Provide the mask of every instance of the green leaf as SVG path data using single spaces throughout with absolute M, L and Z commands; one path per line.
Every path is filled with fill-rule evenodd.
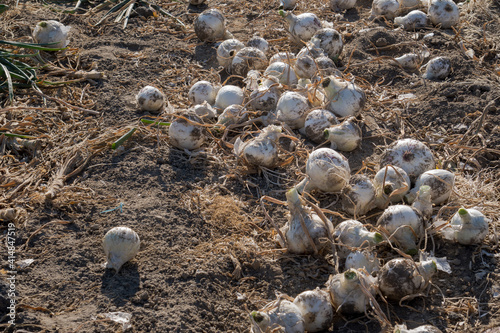
M 9 97 L 9 99 L 12 103 L 14 96 L 12 79 L 9 71 L 4 64 L 0 64 L 0 66 L 2 70 L 5 75 L 8 85 Z

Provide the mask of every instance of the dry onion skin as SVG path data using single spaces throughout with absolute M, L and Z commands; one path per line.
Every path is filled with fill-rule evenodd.
M 321 56 L 315 59 L 315 60 L 318 67 L 319 74 L 324 77 L 329 76 L 341 76 L 341 73 L 337 68 L 333 60 L 326 56 Z
M 392 259 L 383 266 L 378 275 L 378 286 L 383 295 L 390 300 L 399 301 L 404 297 L 418 294 L 424 290 L 428 285 L 432 276 L 437 272 L 437 266 L 435 261 L 429 260 L 418 263 L 415 263 L 412 259 L 400 258 Z
M 351 177 L 348 184 L 342 189 L 342 209 L 353 216 L 362 216 L 375 207 L 374 201 L 376 192 L 375 187 L 370 179 L 366 175 L 356 174 Z
M 404 205 L 393 205 L 385 209 L 383 213 L 379 218 L 376 225 L 389 237 L 391 241 L 396 240 L 397 242 L 405 252 L 412 255 L 418 252 L 417 242 L 423 235 L 425 228 L 425 221 L 420 211 L 410 206 Z
M 286 91 L 281 95 L 279 99 L 276 107 L 277 115 L 277 119 L 285 123 L 293 129 L 299 129 L 304 127 L 305 121 L 307 114 L 310 109 L 310 105 L 308 99 L 304 96 L 297 92 L 291 91 Z
M 220 66 L 224 67 L 227 71 L 230 70 L 232 60 L 238 51 L 245 47 L 245 45 L 237 39 L 232 38 L 223 41 L 217 48 L 217 60 Z
M 403 325 L 395 325 L 393 333 L 441 333 L 443 332 L 434 326 L 430 325 L 425 325 L 419 326 L 413 329 L 408 329 L 406 325 L 402 324 Z
M 306 178 L 295 187 L 300 191 L 309 192 L 313 190 L 319 190 L 323 192 L 330 193 L 338 192 L 348 183 L 350 176 L 350 169 L 348 161 L 341 153 L 329 148 L 321 148 L 314 151 L 310 154 L 306 163 Z
M 262 166 L 268 168 L 272 168 L 276 167 L 279 161 L 279 153 L 277 143 L 278 139 L 282 136 L 282 128 L 274 125 L 266 126 L 257 137 L 244 142 L 239 138 L 236 139 L 233 150 L 235 154 L 244 160 L 248 164 L 258 166 Z
M 366 96 L 362 89 L 353 83 L 331 76 L 324 79 L 322 83 L 328 102 L 325 108 L 331 111 L 340 117 L 354 116 L 362 109 L 366 102 Z
M 205 101 L 201 104 L 195 105 L 193 108 L 194 113 L 198 116 L 203 119 L 215 119 L 217 116 L 217 111 L 206 101 Z
M 251 333 L 275 332 L 298 333 L 305 333 L 304 324 L 304 320 L 298 307 L 293 303 L 289 301 L 280 299 L 280 300 L 273 302 L 264 309 L 259 311 L 254 311 L 250 314 L 251 328 Z
M 394 24 L 397 26 L 402 26 L 406 30 L 411 30 L 423 28 L 427 26 L 428 17 L 425 13 L 419 10 L 413 10 L 406 15 L 401 17 L 396 17 L 394 20 Z
M 319 253 L 329 244 L 324 240 L 328 239 L 328 235 L 332 232 L 333 228 L 332 222 L 328 220 L 326 224 L 321 219 L 318 215 L 312 212 L 309 208 L 304 206 L 296 188 L 293 188 L 286 193 L 287 202 L 290 214 L 288 222 L 280 229 L 286 240 L 284 242 L 278 234 L 278 240 L 283 247 L 286 245 L 290 253 L 299 254 L 311 254 L 315 253 L 315 248 Z M 301 223 L 303 222 L 311 238 L 308 237 Z M 310 242 L 313 241 L 314 245 Z
M 279 0 L 279 5 L 280 3 L 279 9 L 287 10 L 291 10 L 294 9 L 297 3 L 297 0 Z
M 374 296 L 375 294 L 375 278 L 360 271 L 354 269 L 350 269 L 345 272 L 330 276 L 329 280 L 326 284 L 330 293 L 332 304 L 336 311 L 346 314 L 363 313 L 370 307 L 370 297 L 364 293 L 362 288 L 366 289 L 367 292 Z
M 431 197 L 432 203 L 436 205 L 440 205 L 446 202 L 449 198 L 452 193 L 455 181 L 455 175 L 451 172 L 447 170 L 439 169 L 434 169 L 425 172 L 418 177 L 416 181 L 415 186 L 405 197 L 408 202 L 412 203 L 416 197 L 416 195 L 421 186 L 426 185 L 430 186 L 431 192 Z
M 324 136 L 331 144 L 331 148 L 336 150 L 349 152 L 357 148 L 360 144 L 362 139 L 361 135 L 361 131 L 360 127 L 356 123 L 354 117 L 349 117 L 339 124 L 328 128 L 324 130 Z
M 139 92 L 136 96 L 136 101 L 138 106 L 142 111 L 146 111 L 154 113 L 159 113 L 164 104 L 164 96 L 162 92 L 158 89 L 152 86 L 144 86 Z
M 134 258 L 138 252 L 140 247 L 140 239 L 136 232 L 127 227 L 114 227 L 105 234 L 103 241 L 104 250 L 107 260 L 106 265 L 105 263 L 106 268 L 114 269 L 118 273 L 123 264 Z
M 324 50 L 330 59 L 338 59 L 342 52 L 343 48 L 343 43 L 341 34 L 337 30 L 330 28 L 324 28 L 317 31 L 311 39 L 311 41 L 315 46 Z
M 318 68 L 315 61 L 311 56 L 307 55 L 302 55 L 296 59 L 295 63 L 293 67 L 298 77 L 301 78 L 309 79 L 313 77 L 317 72 Z
M 275 61 L 268 66 L 264 72 L 264 77 L 268 76 L 273 77 L 278 79 L 281 84 L 289 86 L 293 86 L 297 84 L 298 80 L 297 74 L 291 65 L 287 63 L 280 61 Z
M 418 55 L 414 53 L 409 53 L 403 55 L 399 57 L 394 58 L 398 64 L 399 63 L 404 69 L 412 70 L 416 70 L 420 66 L 421 62 L 421 57 Z
M 419 189 L 415 200 L 412 205 L 412 207 L 418 210 L 422 215 L 425 221 L 429 220 L 432 214 L 431 188 L 427 185 L 422 185 Z
M 380 265 L 380 260 L 376 258 L 372 251 L 371 253 L 367 250 L 359 251 L 350 252 L 346 258 L 345 265 L 345 270 L 354 269 L 358 270 L 359 269 L 365 270 L 368 274 L 372 275 L 380 270 L 381 266 Z
M 238 51 L 235 55 L 232 60 L 231 67 L 231 73 L 237 75 L 245 77 L 249 70 L 264 70 L 268 64 L 268 60 L 264 53 L 260 49 L 253 47 L 244 47 Z
M 407 138 L 409 139 L 401 139 L 394 142 L 388 146 L 388 147 L 381 156 L 380 165 L 381 168 L 387 165 L 393 165 L 399 167 L 405 171 L 409 177 L 411 182 L 414 183 L 420 174 L 424 173 L 424 172 L 435 168 L 435 161 L 431 150 L 423 143 L 417 140 Z
M 193 150 L 197 149 L 201 147 L 205 140 L 205 136 L 203 133 L 203 127 L 193 124 L 201 122 L 197 115 L 193 113 L 187 113 L 171 122 L 169 129 L 169 142 L 175 147 L 180 149 Z
M 481 244 L 488 234 L 489 222 L 491 221 L 483 215 L 479 210 L 472 208 L 467 209 L 462 207 L 453 216 L 449 225 L 441 230 L 441 233 L 445 239 L 451 240 L 463 245 L 470 245 Z
M 241 105 L 237 104 L 232 104 L 225 108 L 223 112 L 218 117 L 217 124 L 227 126 L 235 124 L 239 124 L 247 120 L 248 116 L 247 109 Z
M 33 38 L 36 43 L 45 44 L 51 44 L 46 47 L 55 48 L 63 48 L 67 46 L 69 42 L 67 39 L 67 37 L 70 27 L 63 24 L 57 21 L 53 20 L 49 20 L 47 21 L 43 21 L 38 23 L 35 28 L 33 32 Z
M 429 4 L 428 14 L 430 20 L 433 24 L 442 28 L 446 29 L 450 28 L 455 25 L 459 22 L 459 9 L 457 5 L 451 0 L 431 0 Z
M 406 172 L 401 167 L 390 165 L 382 168 L 378 171 L 374 177 L 373 182 L 376 194 L 375 195 L 375 204 L 381 209 L 385 208 L 389 202 L 394 203 L 401 202 L 405 195 L 410 190 L 410 179 Z
M 400 6 L 399 2 L 396 0 L 373 0 L 371 12 L 371 16 L 370 17 L 371 19 L 379 16 L 383 16 L 387 19 L 389 20 L 393 20 L 395 18 Z
M 309 112 L 305 119 L 304 128 L 305 135 L 312 141 L 316 143 L 320 143 L 326 140 L 324 138 L 324 133 L 325 129 L 330 127 L 339 123 L 336 116 L 330 111 L 323 109 L 317 109 Z
M 203 42 L 214 42 L 221 39 L 229 39 L 233 37 L 226 29 L 225 24 L 225 18 L 219 10 L 211 8 L 204 11 L 197 17 L 194 23 L 194 28 L 196 36 Z
M 296 296 L 293 302 L 300 310 L 304 321 L 304 327 L 307 332 L 320 332 L 329 328 L 333 320 L 334 314 L 334 310 L 330 300 L 330 296 L 328 292 L 317 288 L 314 290 L 305 291 Z
M 280 93 L 280 89 L 272 84 L 268 86 L 264 84 L 260 86 L 250 94 L 250 105 L 254 110 L 259 111 L 275 111 L 276 107 L 281 94 Z
M 244 95 L 243 91 L 240 87 L 232 85 L 226 85 L 219 89 L 217 93 L 214 106 L 217 109 L 221 112 L 229 106 L 234 104 L 238 105 L 242 105 L 244 100 Z
M 339 257 L 344 258 L 351 252 L 351 249 L 370 248 L 383 241 L 383 238 L 381 234 L 377 232 L 371 232 L 366 229 L 361 222 L 354 220 L 346 220 L 337 225 L 334 231 L 333 235 L 340 244 L 338 254 Z
M 218 90 L 221 88 L 215 85 L 208 81 L 203 80 L 199 81 L 192 85 L 188 92 L 188 99 L 192 104 L 196 105 L 201 104 L 206 101 L 209 105 L 214 105 Z
M 247 47 L 252 47 L 256 48 L 260 50 L 265 54 L 268 52 L 269 48 L 269 43 L 263 38 L 259 36 L 255 36 L 253 37 L 247 41 Z
M 303 13 L 298 15 L 294 15 L 293 13 L 280 10 L 279 13 L 287 22 L 289 25 L 290 38 L 292 42 L 299 44 L 303 42 L 308 42 L 311 38 L 316 32 L 318 30 L 322 28 L 321 22 L 315 14 L 311 13 Z

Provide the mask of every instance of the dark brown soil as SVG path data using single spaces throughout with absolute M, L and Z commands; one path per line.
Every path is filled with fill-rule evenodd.
M 49 100 L 45 106 L 38 95 L 21 89 L 11 107 L 1 93 L 0 127 L 11 130 L 29 121 L 24 133 L 40 137 L 41 147 L 36 155 L 2 156 L 0 175 L 1 192 L 0 208 L 16 207 L 21 212 L 16 220 L 16 259 L 35 259 L 30 266 L 18 269 L 16 284 L 17 302 L 16 326 L 7 325 L 4 285 L 0 285 L 0 327 L 9 332 L 120 332 L 124 327 L 103 317 L 107 312 L 131 313 L 129 332 L 249 332 L 249 313 L 262 307 L 281 293 L 294 297 L 305 290 L 323 286 L 336 269 L 323 256 L 301 256 L 288 254 L 274 241 L 276 232 L 261 210 L 259 200 L 264 194 L 284 201 L 284 191 L 303 178 L 306 153 L 315 146 L 306 141 L 296 145 L 283 138 L 283 153 L 294 160 L 272 172 L 250 173 L 221 142 L 212 139 L 201 151 L 188 153 L 170 146 L 166 129 L 139 129 L 120 149 L 112 150 L 108 146 L 133 126 L 139 127 L 137 118 L 146 115 L 135 107 L 135 95 L 144 85 L 154 85 L 164 92 L 171 110 L 178 112 L 188 108 L 187 91 L 197 80 L 224 81 L 228 75 L 218 70 L 214 44 L 203 44 L 194 36 L 193 21 L 204 8 L 218 8 L 224 13 L 233 36 L 245 42 L 256 33 L 270 41 L 270 52 L 299 49 L 289 45 L 285 24 L 276 12 L 277 1 L 210 1 L 200 9 L 183 3 L 160 0 L 156 3 L 185 23 L 185 29 L 168 16 L 132 16 L 125 30 L 111 18 L 98 26 L 93 26 L 106 11 L 91 15 L 67 14 L 56 11 L 76 4 L 23 1 L 1 15 L 0 40 L 28 41 L 36 21 L 54 18 L 72 27 L 68 54 L 45 54 L 46 58 L 65 68 L 76 67 L 103 72 L 106 78 L 42 90 L 47 94 L 102 114 L 97 117 Z M 428 242 L 427 251 L 435 247 L 436 257 L 448 257 L 453 274 L 437 273 L 427 295 L 402 303 L 378 301 L 392 325 L 405 322 L 410 327 L 432 323 L 445 332 L 482 332 L 500 327 L 500 254 L 496 232 L 500 227 L 498 216 L 500 137 L 500 5 L 494 1 L 468 1 L 470 12 L 464 11 L 458 31 L 429 28 L 413 32 L 397 30 L 381 21 L 368 21 L 371 1 L 359 1 L 357 8 L 340 14 L 332 13 L 324 0 L 299 1 L 297 13 L 309 11 L 328 21 L 342 34 L 345 45 L 337 66 L 367 92 L 368 102 L 359 118 L 363 124 L 363 142 L 359 149 L 346 154 L 353 173 L 362 172 L 372 176 L 382 149 L 396 139 L 409 137 L 425 141 L 434 151 L 438 166 L 457 173 L 457 190 L 444 210 L 437 206 L 434 212 L 448 218 L 459 205 L 482 206 L 491 221 L 490 235 L 482 246 L 461 246 L 443 241 L 438 235 Z M 103 236 L 112 226 L 129 226 L 141 236 L 141 252 L 117 273 L 104 269 Z M 388 58 L 426 49 L 432 57 L 444 54 L 451 59 L 452 73 L 443 81 L 424 80 L 419 72 L 405 71 Z M 73 148 L 92 158 L 82 171 L 69 179 L 54 201 L 43 197 L 57 169 Z M 379 332 L 381 327 L 371 310 L 367 316 L 337 317 L 330 332 Z M 266 202 L 268 212 L 279 226 L 286 222 L 286 207 Z M 334 211 L 341 209 L 337 195 L 317 195 L 321 206 Z M 399 256 L 387 246 L 378 255 L 386 261 Z M 475 52 L 474 60 L 462 53 L 459 42 Z M 361 221 L 374 224 L 378 211 Z M 7 278 L 7 262 L 2 259 L 1 274 Z M 15 190 L 30 175 L 34 180 Z M 2 245 L 8 227 L 2 223 Z M 342 220 L 336 215 L 327 215 L 336 223 Z M 81 7 L 86 10 L 92 7 L 85 1 Z M 161 115 L 169 121 L 168 109 Z

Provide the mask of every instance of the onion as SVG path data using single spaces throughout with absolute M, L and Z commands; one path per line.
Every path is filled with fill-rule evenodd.
M 317 31 L 311 39 L 311 41 L 315 46 L 324 50 L 330 59 L 338 59 L 341 53 L 343 48 L 343 44 L 342 37 L 338 31 L 334 29 L 330 28 L 324 28 Z
M 419 326 L 413 329 L 407 329 L 407 326 L 404 324 L 400 325 L 395 325 L 393 333 L 441 333 L 443 332 L 434 326 L 430 325 L 425 325 Z
M 373 0 L 371 12 L 371 19 L 379 16 L 384 16 L 386 19 L 391 20 L 395 18 L 396 14 L 399 9 L 400 3 L 396 0 Z
M 408 192 L 410 187 L 410 180 L 406 172 L 399 167 L 390 165 L 384 167 L 378 171 L 373 180 L 373 184 L 375 188 L 375 203 L 379 209 L 384 209 L 389 202 L 394 203 L 400 202 Z
M 253 311 L 250 315 L 251 325 L 251 333 L 275 332 L 298 333 L 304 333 L 304 320 L 298 307 L 290 301 L 280 299 L 280 300 L 273 302 L 260 311 Z
M 280 4 L 279 9 L 288 10 L 294 9 L 296 5 L 297 1 L 298 0 L 279 0 Z
M 323 80 L 322 85 L 325 91 L 327 99 L 330 101 L 325 108 L 333 112 L 338 116 L 342 117 L 353 116 L 362 109 L 366 101 L 365 93 L 356 85 L 354 83 L 330 76 Z
M 430 149 L 420 141 L 412 139 L 402 139 L 394 142 L 389 146 L 381 156 L 380 167 L 391 165 L 397 166 L 403 169 L 409 177 L 411 182 L 414 183 L 420 174 L 424 173 L 424 172 L 435 168 L 435 164 L 433 155 Z
M 304 13 L 297 15 L 292 14 L 294 13 L 281 11 L 280 9 L 279 14 L 286 20 L 289 25 L 290 38 L 294 42 L 298 44 L 302 42 L 308 42 L 315 33 L 318 30 L 322 28 L 321 22 L 315 14 L 309 13 Z
M 424 78 L 432 80 L 440 80 L 444 79 L 448 76 L 451 71 L 451 60 L 447 57 L 437 57 L 430 60 L 425 66 L 426 70 L 423 76 Z
M 401 300 L 403 297 L 418 294 L 424 290 L 429 283 L 431 278 L 437 271 L 437 266 L 435 261 L 431 260 L 415 263 L 412 259 L 398 258 L 391 260 L 384 265 L 378 275 L 378 285 L 380 290 L 386 298 L 397 301 Z
M 362 216 L 375 207 L 374 203 L 375 195 L 375 188 L 369 177 L 359 174 L 358 175 L 354 175 L 349 179 L 349 183 L 342 189 L 342 204 L 343 210 L 354 216 Z
M 202 145 L 205 140 L 205 135 L 203 134 L 203 130 L 199 126 L 195 125 L 185 119 L 189 119 L 191 121 L 198 122 L 201 120 L 193 113 L 183 114 L 184 118 L 178 118 L 173 121 L 169 127 L 169 142 L 174 146 L 181 149 L 193 150 L 198 148 Z
M 293 129 L 298 129 L 304 127 L 305 119 L 310 108 L 309 102 L 307 98 L 300 94 L 296 92 L 290 91 L 286 91 L 281 95 L 279 99 L 276 107 L 277 113 L 277 119 L 285 123 Z
M 267 41 L 263 38 L 258 36 L 253 36 L 247 43 L 247 47 L 251 47 L 256 48 L 260 50 L 265 54 L 267 53 L 269 49 L 269 45 Z
M 325 224 L 317 214 L 311 212 L 309 208 L 303 206 L 300 196 L 296 188 L 293 188 L 286 193 L 288 207 L 290 212 L 290 217 L 287 223 L 280 229 L 286 239 L 285 243 L 278 234 L 278 240 L 282 246 L 286 246 L 291 253 L 300 254 L 311 254 L 315 252 L 314 249 L 321 251 L 329 244 L 321 239 L 327 239 L 333 228 L 333 224 L 329 221 Z M 302 223 L 306 226 L 307 234 L 303 227 Z M 308 238 L 307 232 L 311 236 Z M 313 241 L 314 245 L 310 242 Z
M 250 95 L 250 104 L 253 109 L 259 111 L 272 111 L 276 109 L 277 103 L 280 97 L 280 90 L 277 86 L 272 86 L 260 85 L 257 90 L 253 91 Z
M 423 28 L 427 26 L 427 22 L 428 20 L 427 15 L 423 12 L 419 10 L 413 10 L 406 15 L 402 17 L 396 17 L 394 20 L 394 24 L 397 26 L 402 26 L 406 30 L 411 30 Z
M 463 245 L 468 245 L 481 244 L 486 237 L 488 233 L 489 224 L 490 220 L 485 217 L 479 210 L 473 208 L 467 209 L 461 207 L 454 215 L 451 220 L 449 225 L 441 230 L 441 232 L 444 238 L 450 240 L 457 242 Z
M 364 289 L 370 294 L 374 296 L 375 294 L 375 278 L 369 275 L 365 274 L 358 270 L 350 269 L 345 272 L 331 276 L 326 284 L 330 293 L 332 304 L 336 311 L 346 314 L 359 313 L 363 313 L 368 309 L 371 298 L 362 290 Z
M 349 117 L 340 124 L 325 129 L 324 134 L 325 138 L 331 143 L 331 148 L 342 151 L 351 151 L 355 149 L 360 145 L 361 139 L 361 130 L 355 122 L 355 117 Z
M 316 143 L 320 143 L 324 141 L 324 130 L 338 123 L 337 117 L 331 112 L 327 110 L 322 109 L 318 109 L 312 111 L 308 113 L 305 120 L 304 127 L 305 135 L 312 141 Z
M 459 9 L 457 5 L 451 0 L 431 0 L 429 4 L 428 14 L 431 22 L 435 25 L 440 25 L 440 27 L 446 29 L 450 28 L 455 25 L 459 22 Z
M 139 108 L 144 111 L 148 111 L 154 113 L 159 113 L 164 104 L 164 96 L 162 92 L 158 89 L 152 86 L 144 86 L 139 92 L 136 96 L 136 101 Z
M 283 62 L 278 61 L 270 64 L 264 72 L 264 76 L 270 76 L 274 77 L 278 79 L 280 83 L 289 86 L 297 85 L 298 79 L 294 69 L 288 64 Z
M 271 64 L 275 62 L 281 62 L 289 64 L 293 64 L 295 60 L 296 57 L 294 53 L 290 52 L 278 52 L 271 57 L 269 61 L 269 64 Z
M 334 310 L 330 301 L 330 296 L 328 292 L 316 288 L 315 290 L 305 291 L 296 296 L 293 302 L 300 310 L 304 321 L 304 327 L 307 332 L 319 332 L 329 328 L 333 320 L 334 314 Z
M 242 89 L 237 86 L 231 85 L 226 85 L 220 88 L 216 96 L 215 103 L 214 107 L 217 109 L 222 111 L 230 105 L 235 104 L 241 105 L 244 100 L 244 94 Z
M 298 57 L 293 67 L 298 77 L 303 78 L 309 79 L 313 77 L 317 72 L 318 68 L 313 58 L 307 55 L 303 55 L 299 57 Z
M 432 213 L 431 190 L 430 186 L 426 185 L 422 185 L 419 189 L 415 200 L 412 205 L 412 207 L 418 210 L 422 215 L 425 220 L 427 220 L 431 217 Z
M 118 273 L 123 264 L 135 257 L 139 250 L 140 246 L 140 239 L 136 232 L 127 227 L 114 227 L 105 234 L 103 242 L 104 251 L 107 259 L 106 268 L 110 268 L 115 270 Z
M 366 229 L 361 222 L 354 220 L 346 220 L 337 225 L 333 234 L 333 235 L 340 244 L 338 254 L 339 257 L 344 258 L 351 252 L 351 249 L 372 247 L 384 240 L 381 234 L 377 232 L 371 232 Z
M 306 165 L 306 178 L 296 186 L 299 191 L 311 191 L 317 189 L 326 192 L 338 192 L 346 185 L 350 177 L 350 170 L 348 160 L 341 154 L 330 148 L 321 148 L 312 152 L 309 156 Z
M 236 75 L 245 76 L 247 75 L 248 71 L 253 69 L 258 70 L 262 70 L 266 68 L 268 62 L 266 57 L 264 53 L 260 50 L 256 48 L 252 47 L 244 47 L 238 51 L 232 60 L 231 67 L 231 73 Z
M 279 160 L 277 142 L 282 135 L 280 126 L 270 125 L 265 127 L 257 137 L 244 142 L 238 137 L 235 142 L 233 150 L 235 154 L 241 158 L 247 163 L 251 165 L 262 166 L 268 168 L 273 168 L 278 164 Z
M 420 211 L 410 206 L 404 205 L 394 205 L 388 207 L 379 218 L 377 222 L 377 226 L 383 228 L 384 233 L 393 240 L 393 239 L 397 241 L 405 252 L 412 255 L 418 253 L 417 241 L 423 236 L 425 228 L 425 222 Z
M 211 82 L 202 80 L 203 81 L 199 81 L 192 85 L 188 93 L 188 99 L 193 105 L 201 104 L 206 101 L 212 106 L 215 102 L 216 97 L 220 87 L 214 86 Z
M 334 11 L 338 11 L 347 10 L 355 7 L 356 3 L 356 0 L 330 0 L 330 5 L 331 7 Z
M 218 47 L 217 50 L 217 60 L 220 66 L 224 67 L 224 69 L 229 70 L 232 62 L 233 58 L 238 51 L 245 47 L 243 43 L 236 39 L 231 39 L 224 40 Z
M 406 196 L 407 202 L 412 203 L 416 196 L 417 191 L 422 185 L 426 185 L 430 186 L 431 192 L 431 199 L 433 204 L 439 205 L 447 201 L 451 195 L 455 180 L 455 175 L 451 172 L 446 170 L 440 169 L 434 169 L 425 172 L 418 177 L 416 181 L 415 186 Z
M 213 119 L 217 117 L 217 111 L 209 105 L 207 101 L 205 101 L 201 104 L 195 105 L 193 108 L 194 113 L 198 116 L 203 119 Z
M 221 39 L 229 39 L 233 37 L 231 33 L 226 30 L 225 23 L 225 19 L 223 15 L 219 10 L 215 9 L 207 9 L 200 14 L 196 19 L 194 23 L 194 29 L 197 36 L 201 41 L 206 42 L 214 42 Z
M 68 33 L 71 27 L 66 26 L 59 22 L 54 20 L 50 20 L 44 21 L 38 23 L 35 28 L 33 32 L 33 38 L 36 43 L 45 44 L 52 44 L 46 47 L 55 48 L 63 48 L 67 46 L 69 42 L 67 38 Z
M 313 58 L 317 58 L 321 56 L 328 56 L 326 52 L 321 48 L 316 46 L 316 44 L 311 41 L 310 41 L 306 43 L 306 44 L 297 54 L 297 58 L 302 56 L 307 55 L 311 56 Z
M 337 68 L 333 60 L 328 57 L 324 56 L 321 56 L 315 59 L 320 75 L 324 77 L 329 76 L 341 76 L 341 73 Z
M 418 55 L 414 53 L 408 53 L 394 59 L 405 69 L 414 70 L 418 68 L 420 65 L 421 61 L 421 57 Z
M 228 126 L 234 124 L 238 124 L 246 121 L 248 117 L 248 113 L 246 109 L 242 106 L 238 104 L 232 104 L 225 108 L 222 114 L 218 118 L 217 124 Z
M 357 269 L 355 270 L 361 269 L 365 270 L 367 273 L 371 275 L 376 272 L 380 271 L 380 260 L 375 257 L 375 255 L 367 250 L 359 251 L 360 250 L 349 253 L 347 257 L 345 263 L 345 270 L 353 269 Z

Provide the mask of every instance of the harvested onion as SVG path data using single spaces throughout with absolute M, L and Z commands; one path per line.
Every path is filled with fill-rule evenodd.
M 140 246 L 140 239 L 136 232 L 127 227 L 114 227 L 105 234 L 103 242 L 104 251 L 107 259 L 106 268 L 110 268 L 118 272 L 123 264 L 135 257 L 139 250 Z

